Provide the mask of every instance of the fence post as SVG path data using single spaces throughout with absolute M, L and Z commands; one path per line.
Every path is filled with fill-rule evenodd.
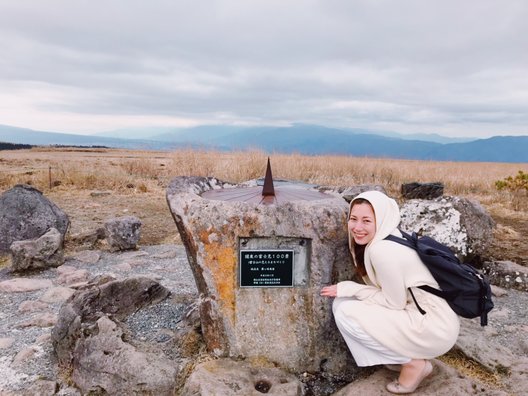
M 52 179 L 51 170 L 51 166 L 49 166 L 49 188 L 51 191 L 52 187 Z

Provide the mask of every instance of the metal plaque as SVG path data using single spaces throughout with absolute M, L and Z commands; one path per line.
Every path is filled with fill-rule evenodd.
M 294 259 L 294 250 L 288 249 L 280 249 L 256 250 L 240 250 L 240 287 L 293 287 Z

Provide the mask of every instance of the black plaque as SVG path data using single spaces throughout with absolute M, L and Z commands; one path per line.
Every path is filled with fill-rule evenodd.
M 293 272 L 294 250 L 240 250 L 240 287 L 293 287 Z

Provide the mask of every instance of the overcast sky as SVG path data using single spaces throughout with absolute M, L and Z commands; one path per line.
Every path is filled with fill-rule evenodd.
M 438 133 L 448 136 L 486 137 L 494 135 L 528 135 L 528 1 L 524 0 L 219 0 L 45 0 L 0 0 L 0 124 L 60 132 L 89 133 L 127 127 L 160 126 L 191 126 L 204 124 L 281 125 L 308 123 L 336 127 L 363 128 L 411 133 Z

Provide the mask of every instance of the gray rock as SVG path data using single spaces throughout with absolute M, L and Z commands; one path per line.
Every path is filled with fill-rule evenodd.
M 432 199 L 437 198 L 442 196 L 444 191 L 444 187 L 443 183 L 438 182 L 428 183 L 422 183 L 415 182 L 411 183 L 402 184 L 401 191 L 403 198 L 408 199 Z
M 63 241 L 69 226 L 69 218 L 60 208 L 48 199 L 38 190 L 28 185 L 16 185 L 16 186 L 0 195 L 0 251 L 8 252 L 9 248 L 14 241 L 26 240 L 40 237 L 44 234 L 51 228 L 56 228 L 62 236 Z
M 329 375 L 352 375 L 355 368 L 347 348 L 335 325 L 331 310 L 332 300 L 320 296 L 320 288 L 352 276 L 352 266 L 347 244 L 347 222 L 348 204 L 341 198 L 332 197 L 311 201 L 296 200 L 274 205 L 261 205 L 244 202 L 234 202 L 204 199 L 199 194 L 223 184 L 215 179 L 181 177 L 173 180 L 167 190 L 167 200 L 186 250 L 200 295 L 200 314 L 205 342 L 209 351 L 218 356 L 241 357 L 265 360 L 296 373 L 321 371 L 323 365 Z M 296 260 L 292 287 L 240 287 L 239 270 L 239 249 L 293 249 Z
M 52 286 L 52 281 L 48 279 L 39 279 L 31 278 L 33 279 L 25 278 L 14 278 L 0 282 L 0 291 L 8 293 L 25 292 L 38 290 L 48 288 Z
M 176 385 L 176 378 L 178 371 L 177 364 L 164 356 L 156 353 L 141 351 L 129 343 L 123 341 L 124 335 L 123 331 L 117 323 L 103 315 L 96 322 L 91 335 L 79 340 L 75 347 L 73 355 L 75 363 L 72 373 L 72 380 L 84 395 L 99 392 L 110 395 L 127 394 L 173 395 L 173 390 Z
M 198 365 L 188 379 L 182 391 L 181 396 L 259 396 L 263 394 L 274 396 L 301 396 L 305 394 L 303 384 L 293 375 L 283 370 L 253 365 L 243 361 L 236 362 L 229 359 L 207 361 Z
M 416 390 L 415 394 L 426 396 L 431 396 L 448 395 L 459 396 L 472 395 L 476 394 L 486 396 L 509 396 L 508 392 L 498 390 L 482 384 L 464 376 L 451 367 L 438 360 L 432 360 L 434 370 L 431 375 L 423 381 L 421 385 Z M 333 396 L 370 395 L 391 395 L 385 388 L 386 384 L 396 379 L 397 374 L 384 368 L 381 368 L 371 375 L 367 377 L 351 383 L 332 395 Z
M 348 202 L 350 202 L 358 195 L 363 192 L 370 191 L 379 191 L 387 194 L 383 186 L 375 184 L 364 184 L 366 185 L 346 186 L 337 187 L 331 186 L 322 186 L 316 187 L 319 191 L 342 197 L 344 199 Z
M 136 249 L 138 243 L 140 238 L 141 221 L 137 218 L 133 216 L 125 216 L 123 217 L 110 219 L 105 224 L 105 233 L 107 241 L 111 250 L 116 251 Z
M 483 271 L 494 285 L 496 285 L 507 288 L 511 288 L 522 291 L 528 291 L 528 268 L 512 262 L 510 261 L 497 261 L 495 262 L 485 262 L 483 266 Z
M 493 237 L 494 222 L 478 202 L 458 197 L 445 197 L 432 200 L 409 200 L 402 204 L 401 209 L 402 220 L 399 226 L 404 230 L 410 232 L 416 232 L 420 235 L 427 235 L 448 246 L 455 252 L 460 259 L 468 261 L 485 258 Z
M 70 235 L 69 239 L 69 243 L 77 247 L 81 246 L 87 249 L 94 249 L 99 241 L 105 239 L 105 229 L 101 227 L 95 230 L 83 232 L 71 235 Z
M 10 249 L 12 256 L 11 265 L 12 271 L 17 272 L 36 270 L 61 266 L 64 262 L 63 241 L 61 233 L 56 228 L 51 228 L 45 234 L 36 239 L 16 241 L 11 244 Z

